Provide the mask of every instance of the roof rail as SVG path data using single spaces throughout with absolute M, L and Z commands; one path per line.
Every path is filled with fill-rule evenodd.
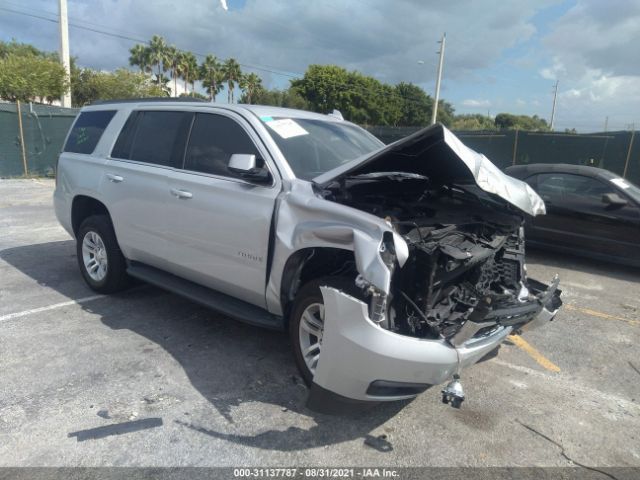
M 201 103 L 207 101 L 199 98 L 186 96 L 182 97 L 155 97 L 133 98 L 122 99 L 104 100 L 93 101 L 90 105 L 104 105 L 120 103 L 135 103 L 158 102 L 169 102 L 184 103 L 197 102 Z

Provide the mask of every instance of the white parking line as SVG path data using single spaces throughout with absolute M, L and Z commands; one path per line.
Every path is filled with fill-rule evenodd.
M 80 299 L 63 302 L 43 307 L 36 308 L 4 315 L 0 317 L 0 322 L 2 322 L 13 319 L 33 314 L 56 309 L 77 304 L 82 304 L 90 302 L 105 297 L 105 295 L 96 295 L 92 296 L 86 297 Z

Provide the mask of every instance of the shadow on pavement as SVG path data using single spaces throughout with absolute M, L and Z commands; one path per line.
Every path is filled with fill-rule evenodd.
M 331 416 L 315 413 L 305 407 L 308 390 L 297 373 L 287 336 L 283 333 L 264 330 L 234 321 L 179 297 L 150 286 L 141 286 L 106 299 L 80 305 L 84 310 L 99 316 L 103 323 L 113 329 L 127 329 L 150 340 L 172 355 L 184 370 L 194 388 L 223 416 L 227 423 L 205 417 L 187 416 L 175 423 L 209 436 L 249 446 L 270 450 L 292 451 L 333 444 L 360 438 L 364 440 L 371 437 L 371 432 L 401 411 L 409 402 L 384 403 L 350 416 Z M 41 284 L 73 299 L 85 296 L 90 292 L 82 280 L 76 264 L 74 242 L 70 240 L 10 248 L 0 252 L 0 258 Z M 234 410 L 239 407 L 254 408 L 255 404 L 270 404 L 279 412 L 294 412 L 299 423 L 301 415 L 307 418 L 303 423 L 310 428 L 302 428 L 293 424 L 277 424 L 278 429 L 272 429 L 253 435 L 234 434 Z M 218 430 L 209 425 L 218 425 Z

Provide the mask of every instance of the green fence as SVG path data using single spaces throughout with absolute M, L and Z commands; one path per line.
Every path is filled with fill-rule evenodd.
M 31 104 L 20 104 L 24 145 L 24 162 L 21 145 L 21 138 L 18 117 L 18 105 L 13 103 L 0 103 L 0 177 L 12 177 L 28 175 L 40 176 L 45 175 L 53 175 L 57 159 L 70 126 L 76 116 L 78 109 L 69 109 L 51 106 Z M 25 161 L 28 172 L 25 172 Z
M 576 134 L 512 131 L 461 131 L 455 133 L 471 148 L 484 154 L 501 168 L 516 164 L 543 163 L 566 163 L 597 166 L 612 171 L 629 179 L 636 184 L 640 184 L 640 138 L 634 139 L 636 133 L 627 131 L 590 134 Z M 42 105 L 20 104 L 27 170 L 29 175 L 54 175 L 57 158 L 67 132 L 78 110 Z M 17 111 L 17 105 L 12 103 L 0 103 L 0 177 L 25 176 Z M 369 131 L 385 142 L 390 143 L 414 132 L 418 128 L 406 127 L 367 127 Z
M 595 166 L 609 170 L 631 180 L 640 185 L 640 138 L 636 138 L 635 132 L 625 131 L 588 134 L 573 134 L 550 132 L 505 131 L 456 131 L 456 135 L 469 147 L 484 154 L 501 168 L 517 164 L 546 163 L 564 163 Z M 369 131 L 388 144 L 414 132 L 418 128 L 404 127 L 368 127 Z

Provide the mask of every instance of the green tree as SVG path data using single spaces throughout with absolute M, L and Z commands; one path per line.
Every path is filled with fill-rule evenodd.
M 545 120 L 535 115 L 531 116 L 523 115 L 515 115 L 507 113 L 499 113 L 495 118 L 495 124 L 498 129 L 515 129 L 531 131 L 549 131 L 549 126 Z
M 425 126 L 429 125 L 431 119 L 434 103 L 432 98 L 425 93 L 423 89 L 414 84 L 402 82 L 395 86 L 396 93 L 400 97 L 401 109 L 401 117 L 398 123 L 403 126 Z
M 242 98 L 246 100 L 246 103 L 251 104 L 252 102 L 252 98 L 258 89 L 262 88 L 262 80 L 256 73 L 251 73 L 246 75 L 242 75 L 240 82 L 240 87 L 244 93 Z
M 178 96 L 180 97 L 191 98 L 196 98 L 202 100 L 211 100 L 208 97 L 198 92 L 191 92 L 189 93 L 182 93 Z
M 87 68 L 82 69 L 73 68 L 71 78 L 72 102 L 74 106 L 79 107 L 93 102 L 97 100 L 101 100 L 164 96 L 168 93 L 159 85 L 142 72 L 133 72 L 124 68 L 119 69 L 113 72 L 102 72 Z
M 178 68 L 179 63 L 180 65 L 181 52 L 173 45 L 167 47 L 166 56 L 167 64 L 169 68 L 173 82 L 173 96 L 176 97 L 178 96 L 177 90 Z
M 329 113 L 334 109 L 345 110 L 349 107 L 350 93 L 348 92 L 349 86 L 349 75 L 346 69 L 333 65 L 310 65 L 307 69 L 302 79 L 296 79 L 291 81 L 291 86 L 295 88 L 305 99 L 313 111 L 324 113 Z
M 224 63 L 222 67 L 224 78 L 227 84 L 228 103 L 234 103 L 234 91 L 236 84 L 238 84 L 242 76 L 241 68 L 238 62 L 233 58 L 228 58 Z
M 449 127 L 455 130 L 496 130 L 495 120 L 485 115 L 479 114 L 465 114 L 461 115 L 457 115 Z
M 224 76 L 222 72 L 222 66 L 218 60 L 214 55 L 207 55 L 199 68 L 199 77 L 205 89 L 209 95 L 209 100 L 213 102 L 216 96 L 223 88 Z
M 252 101 L 254 104 L 274 106 L 288 108 L 292 108 L 302 110 L 309 110 L 311 109 L 308 103 L 296 88 L 291 87 L 285 90 L 278 90 L 276 89 L 270 90 L 260 87 L 254 93 L 252 97 Z M 245 93 L 240 99 L 240 103 L 248 103 Z
M 438 105 L 437 122 L 442 124 L 448 127 L 450 127 L 453 122 L 455 118 L 455 110 L 452 104 L 444 100 L 439 100 Z
M 0 98 L 11 101 L 41 101 L 45 100 L 49 102 L 61 97 L 68 86 L 65 71 L 60 63 L 52 59 L 26 52 L 23 56 L 10 53 L 0 59 Z
M 129 64 L 132 66 L 137 66 L 140 70 L 141 74 L 142 73 L 150 74 L 152 72 L 151 55 L 150 48 L 147 46 L 141 44 L 137 44 L 129 50 L 130 54 L 129 59 Z
M 161 78 L 166 70 L 167 54 L 168 47 L 163 37 L 154 34 L 149 44 L 149 63 L 156 68 L 156 80 L 158 85 L 162 85 L 162 78 Z
M 198 78 L 198 64 L 195 55 L 191 52 L 182 51 L 184 52 L 180 52 L 178 64 L 178 70 L 179 74 L 184 80 L 185 93 L 189 93 L 188 86 L 190 83 L 192 87 L 192 92 L 195 91 L 195 82 Z

